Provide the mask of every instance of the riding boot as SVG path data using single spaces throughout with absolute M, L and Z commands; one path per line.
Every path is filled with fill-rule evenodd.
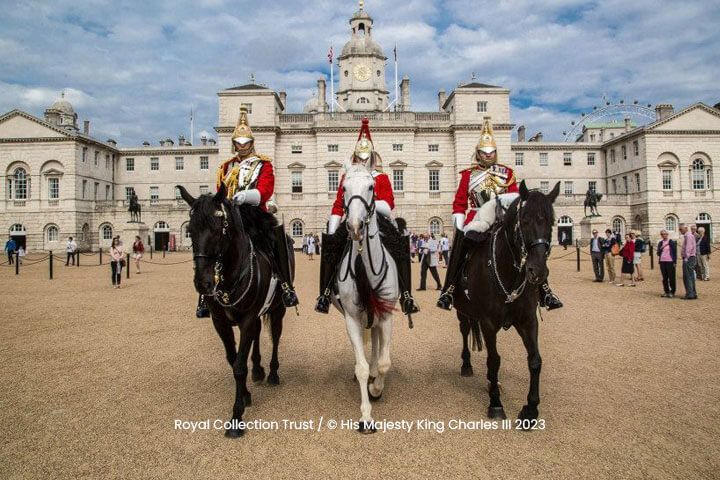
M 326 240 L 327 235 L 323 234 L 323 247 L 320 254 L 320 293 L 317 299 L 315 310 L 316 312 L 327 314 L 329 311 L 331 300 L 331 292 L 330 283 L 334 272 L 334 268 L 327 266 L 327 253 L 330 246 L 331 242 Z
M 401 291 L 401 298 L 400 302 L 403 313 L 407 315 L 414 314 L 419 312 L 419 308 L 411 293 L 411 264 L 409 255 L 406 260 L 400 261 L 397 263 L 399 284 Z
M 208 307 L 206 303 L 204 295 L 199 295 L 198 303 L 196 310 L 196 318 L 210 318 L 210 312 Z
M 450 261 L 446 273 L 445 284 L 436 305 L 440 308 L 447 310 L 451 310 L 454 302 L 454 298 L 453 294 L 459 278 L 467 253 L 467 247 L 464 240 L 465 235 L 462 230 L 456 229 L 450 254 Z
M 539 286 L 539 299 L 540 306 L 547 308 L 548 312 L 550 310 L 557 309 L 563 307 L 562 303 L 557 295 L 553 293 L 549 286 L 547 282 L 545 282 Z
M 275 257 L 278 273 L 280 278 L 282 293 L 281 297 L 285 307 L 290 307 L 298 305 L 299 301 L 292 284 L 292 278 L 290 272 L 289 253 L 288 255 L 287 239 L 283 225 L 279 225 L 273 228 L 275 240 Z

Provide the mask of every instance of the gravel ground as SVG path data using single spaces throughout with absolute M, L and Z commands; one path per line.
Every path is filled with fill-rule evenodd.
M 297 287 L 302 303 L 299 316 L 287 314 L 280 352 L 281 386 L 252 385 L 253 406 L 246 411 L 245 420 L 312 420 L 315 430 L 322 416 L 322 431 L 294 430 L 248 431 L 243 439 L 228 440 L 221 430 L 176 430 L 174 421 L 226 420 L 230 414 L 235 384 L 210 321 L 194 319 L 195 296 L 188 254 L 174 254 L 144 266 L 142 275 L 132 274 L 120 290 L 111 289 L 108 266 L 91 266 L 98 258 L 82 257 L 83 268 L 55 266 L 55 280 L 47 279 L 47 263 L 27 264 L 18 277 L 8 266 L 0 267 L 3 318 L 0 324 L 1 478 L 107 478 L 232 477 L 285 478 L 422 477 L 523 478 L 719 478 L 720 389 L 718 281 L 698 282 L 700 300 L 693 302 L 660 298 L 659 270 L 649 271 L 637 289 L 593 283 L 589 257 L 583 253 L 581 273 L 575 271 L 574 254 L 562 259 L 560 249 L 551 260 L 551 281 L 566 307 L 546 314 L 540 330 L 543 361 L 540 414 L 546 429 L 530 432 L 507 430 L 451 430 L 451 420 L 476 421 L 486 419 L 485 353 L 474 353 L 475 377 L 460 378 L 460 336 L 455 315 L 435 308 L 436 291 L 417 292 L 422 310 L 410 331 L 404 318 L 396 317 L 391 369 L 382 399 L 372 406 L 375 420 L 414 421 L 412 432 L 392 431 L 366 436 L 342 429 L 328 430 L 329 420 L 358 420 L 360 394 L 352 380 L 353 356 L 339 313 L 322 316 L 312 311 L 320 262 L 299 258 Z M 515 331 L 500 334 L 502 396 L 507 413 L 513 419 L 524 403 L 529 383 L 524 349 Z M 446 428 L 421 430 L 415 422 L 426 419 Z M 263 333 L 263 362 L 267 370 L 270 349 Z

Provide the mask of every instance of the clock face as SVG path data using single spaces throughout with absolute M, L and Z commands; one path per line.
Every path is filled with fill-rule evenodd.
M 371 69 L 367 65 L 359 64 L 354 67 L 354 74 L 355 78 L 359 81 L 366 81 L 370 79 L 371 73 Z

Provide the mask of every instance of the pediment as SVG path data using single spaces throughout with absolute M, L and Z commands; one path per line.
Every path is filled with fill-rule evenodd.
M 392 162 L 387 165 L 394 168 L 404 168 L 408 167 L 409 164 L 400 160 L 396 160 Z
M 430 168 L 440 168 L 444 166 L 443 163 L 442 163 L 438 161 L 434 160 L 425 164 L 425 167 Z
M 329 162 L 328 162 L 323 165 L 324 167 L 329 169 L 332 168 L 342 168 L 343 166 L 344 165 L 334 160 Z
M 65 132 L 61 129 L 51 125 L 46 122 L 19 110 L 14 110 L 0 117 L 0 138 L 5 139 L 21 139 L 44 138 L 72 138 L 72 134 Z
M 716 130 L 720 130 L 720 112 L 701 103 L 698 103 L 648 127 L 648 131 L 691 131 L 696 130 L 701 131 Z
M 293 162 L 286 167 L 289 169 L 296 169 L 294 170 L 301 169 L 305 169 L 306 167 L 305 165 L 299 162 Z
M 43 172 L 43 175 L 47 176 L 58 175 L 62 175 L 65 173 L 64 172 L 54 168 L 51 168 Z

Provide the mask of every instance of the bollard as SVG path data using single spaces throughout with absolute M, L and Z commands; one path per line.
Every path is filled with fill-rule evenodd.
M 49 254 L 49 279 L 52 280 L 53 278 L 53 251 L 50 251 Z
M 130 255 L 128 252 L 126 255 L 126 278 L 129 279 L 130 277 Z
M 152 260 L 153 256 L 153 248 L 151 243 L 150 245 L 150 257 Z
M 580 247 L 578 246 L 576 246 L 576 251 L 577 267 L 577 271 L 580 272 L 580 253 L 581 255 Z
M 653 250 L 653 246 L 651 243 L 649 246 L 649 250 L 650 260 L 651 270 L 654 270 L 654 259 Z
M 19 265 L 20 261 L 19 256 L 19 254 L 16 250 L 15 257 L 15 274 L 18 275 L 19 275 Z
M 163 257 L 164 259 L 166 254 L 166 249 L 163 247 L 162 251 Z
M 99 265 L 102 265 L 102 248 L 100 248 L 99 251 Z
M 75 263 L 77 267 L 80 267 L 80 260 L 81 254 L 79 250 L 73 254 L 76 259 L 76 261 Z

